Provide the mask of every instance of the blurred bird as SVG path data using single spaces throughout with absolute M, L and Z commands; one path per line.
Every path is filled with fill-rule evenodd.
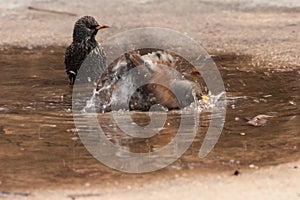
M 203 97 L 201 87 L 193 82 L 186 79 L 176 69 L 176 62 L 172 55 L 164 51 L 155 51 L 142 55 L 138 52 L 126 53 L 115 65 L 111 66 L 107 72 L 99 80 L 97 90 L 102 91 L 104 87 L 115 91 L 118 81 L 123 81 L 117 93 L 111 98 L 118 104 L 117 109 L 128 108 L 128 103 L 125 97 L 133 94 L 129 103 L 129 108 L 133 110 L 149 110 L 152 105 L 159 104 L 169 109 L 174 109 L 183 108 L 189 105 L 197 99 L 201 99 Z M 149 83 L 136 89 L 136 86 L 143 82 L 147 82 Z M 131 73 L 128 77 L 128 72 L 134 68 L 138 71 Z M 108 96 L 108 93 L 102 96 Z
M 95 81 L 103 70 L 105 65 L 106 59 L 103 49 L 100 44 L 96 41 L 95 37 L 100 29 L 108 28 L 109 26 L 104 25 L 100 25 L 93 17 L 89 16 L 84 16 L 78 20 L 75 24 L 73 32 L 73 41 L 71 45 L 66 49 L 65 56 L 65 60 L 66 72 L 69 78 L 71 86 L 75 81 L 76 77 L 81 66 L 84 62 L 88 55 L 90 59 L 87 59 L 89 63 L 85 65 L 83 70 L 88 77 L 83 77 L 87 79 L 82 81 L 89 81 L 90 78 Z

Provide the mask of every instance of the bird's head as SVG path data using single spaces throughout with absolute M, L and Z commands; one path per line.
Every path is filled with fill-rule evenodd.
M 100 25 L 95 19 L 94 17 L 89 16 L 85 16 L 81 18 L 80 18 L 75 24 L 73 32 L 73 40 L 79 42 L 83 41 L 87 39 L 95 39 L 96 33 L 97 35 L 98 30 L 110 27 L 105 25 Z

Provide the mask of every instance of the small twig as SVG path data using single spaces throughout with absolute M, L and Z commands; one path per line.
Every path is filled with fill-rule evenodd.
M 71 198 L 71 200 L 76 200 L 76 198 L 81 198 L 96 197 L 101 196 L 101 194 L 78 194 L 76 195 L 68 195 L 69 198 Z
M 3 191 L 1 192 L 0 193 L 0 197 L 3 196 L 1 197 L 15 196 L 15 197 L 19 196 L 20 198 L 20 196 L 25 197 L 27 197 L 31 195 L 28 193 L 12 192 L 9 192 Z
M 58 14 L 73 16 L 77 16 L 77 14 L 73 13 L 66 12 L 62 11 L 58 11 L 46 9 L 38 8 L 30 6 L 29 5 L 28 9 L 31 10 L 43 12 Z

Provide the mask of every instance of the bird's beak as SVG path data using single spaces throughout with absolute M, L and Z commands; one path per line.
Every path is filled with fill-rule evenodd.
M 95 28 L 98 30 L 106 28 L 109 28 L 109 26 L 105 25 L 100 25 Z

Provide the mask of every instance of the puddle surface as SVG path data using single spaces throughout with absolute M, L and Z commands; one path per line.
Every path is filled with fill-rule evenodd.
M 1 73 L 0 78 L 1 83 L 0 114 L 0 188 L 11 190 L 21 188 L 50 187 L 83 185 L 87 183 L 103 183 L 107 184 L 126 179 L 146 181 L 151 178 L 182 172 L 233 170 L 237 168 L 248 168 L 250 164 L 258 167 L 273 165 L 300 159 L 300 114 L 300 99 L 299 95 L 300 85 L 300 75 L 299 70 L 270 70 L 248 72 L 242 68 L 250 62 L 250 58 L 241 56 L 229 55 L 216 55 L 214 59 L 223 77 L 229 101 L 225 126 L 220 138 L 213 151 L 205 159 L 199 159 L 198 153 L 209 123 L 210 116 L 208 112 L 200 114 L 199 131 L 194 142 L 181 158 L 165 169 L 147 174 L 125 174 L 111 169 L 101 164 L 89 154 L 76 134 L 71 111 L 71 92 L 64 69 L 63 58 L 64 48 L 30 49 L 10 49 L 0 54 Z M 112 136 L 111 140 L 123 146 L 133 152 L 143 152 L 154 151 L 165 146 L 173 138 L 178 126 L 179 115 L 175 112 L 168 115 L 168 128 L 163 130 L 159 135 L 146 140 L 125 137 L 121 138 L 116 129 L 110 114 L 102 114 L 97 117 L 104 124 L 103 129 Z M 265 126 L 255 127 L 247 124 L 246 117 L 254 117 L 260 114 L 266 114 L 274 117 L 267 119 Z M 140 124 L 147 124 L 150 118 L 146 113 L 132 112 L 133 120 Z

